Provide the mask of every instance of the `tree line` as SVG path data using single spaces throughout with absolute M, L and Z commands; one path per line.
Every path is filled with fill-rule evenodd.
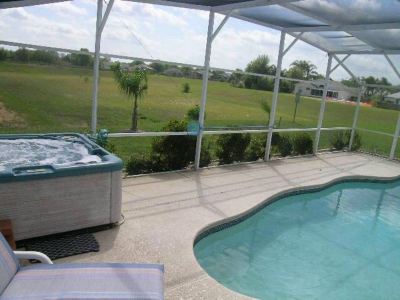
M 271 63 L 268 55 L 260 55 L 248 63 L 245 69 L 236 69 L 237 72 L 229 73 L 218 70 L 214 70 L 210 72 L 209 79 L 213 81 L 227 82 L 235 87 L 260 90 L 273 91 L 274 82 L 274 78 L 243 74 L 242 72 L 254 73 L 274 76 L 276 72 L 276 66 Z M 88 49 L 82 48 L 79 53 L 64 54 L 49 50 L 31 50 L 24 48 L 20 48 L 14 51 L 0 48 L 0 61 L 8 60 L 25 63 L 38 63 L 68 65 L 84 67 L 92 67 L 94 60 Z M 162 75 L 198 79 L 202 79 L 202 70 L 198 68 L 155 62 L 148 64 L 141 60 L 134 60 L 126 66 L 134 68 L 142 66 L 146 66 L 148 72 Z M 309 61 L 303 60 L 296 60 L 290 64 L 289 68 L 281 71 L 281 76 L 284 77 L 303 80 L 313 80 L 325 78 L 317 72 L 317 67 Z M 357 78 L 369 84 L 392 85 L 386 77 L 376 78 L 372 76 Z M 383 97 L 387 92 L 385 89 L 373 87 L 367 87 L 364 95 L 367 97 Z M 281 80 L 280 85 L 280 92 L 292 93 L 294 89 L 296 82 L 285 80 Z M 107 69 L 111 66 L 111 62 L 109 58 L 101 58 L 100 65 L 100 69 Z M 340 81 L 345 85 L 351 87 L 358 87 L 357 81 L 353 78 Z
M 94 60 L 88 49 L 82 48 L 80 50 L 81 53 L 59 54 L 57 51 L 47 50 L 31 50 L 24 48 L 20 48 L 14 51 L 0 48 L 0 61 L 8 60 L 23 63 L 37 63 L 65 65 L 71 65 L 83 67 L 92 67 Z M 107 58 L 101 58 L 101 65 L 110 60 Z

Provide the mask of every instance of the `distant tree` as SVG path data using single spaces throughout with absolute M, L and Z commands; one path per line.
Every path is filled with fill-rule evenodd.
M 138 100 L 143 98 L 145 93 L 148 88 L 147 76 L 145 71 L 140 68 L 137 68 L 131 72 L 126 70 L 122 70 L 121 66 L 119 62 L 117 62 L 111 67 L 118 85 L 122 92 L 126 94 L 129 97 L 133 97 L 134 101 L 133 104 L 132 119 L 131 130 L 136 132 L 138 128 L 137 122 L 138 116 Z
M 153 72 L 159 73 L 163 73 L 166 69 L 166 65 L 161 63 L 154 62 L 150 64 L 150 67 L 155 71 Z
M 15 60 L 21 62 L 29 62 L 30 58 L 30 51 L 25 48 L 19 48 L 15 53 Z
M 73 53 L 66 56 L 69 56 L 70 57 L 65 60 L 69 61 L 72 64 L 78 66 L 89 66 L 89 67 L 93 65 L 93 59 L 89 52 L 89 50 L 85 48 L 82 48 L 80 49 L 81 53 Z
M 269 55 L 259 55 L 256 59 L 252 60 L 247 66 L 245 70 L 248 72 L 263 74 L 271 74 L 272 71 L 273 73 L 272 66 L 270 66 L 270 60 L 268 56 Z
M 134 60 L 130 63 L 129 64 L 129 65 L 134 66 L 144 65 L 145 63 L 144 61 L 140 60 Z
M 302 72 L 302 78 L 300 79 L 310 80 L 315 79 L 316 76 L 318 76 L 318 74 L 316 71 L 316 66 L 309 61 L 301 60 L 296 60 L 290 65 L 293 67 L 295 67 Z
M 182 72 L 183 76 L 187 77 L 191 77 L 193 72 L 193 68 L 186 66 L 184 66 L 180 68 L 181 72 Z
M 228 80 L 228 81 L 232 86 L 239 87 L 244 87 L 244 82 L 243 82 L 245 75 L 244 75 L 241 73 L 239 73 L 243 71 L 240 69 L 239 69 L 234 70 L 239 72 L 233 72 L 230 76 Z
M 247 72 L 269 75 L 275 74 L 276 69 L 274 65 L 270 65 L 270 58 L 266 55 L 259 55 L 256 59 L 252 60 L 247 66 L 245 70 Z M 273 85 L 273 81 L 267 77 L 263 77 L 250 75 L 246 75 L 244 80 L 244 84 L 246 88 L 256 89 L 261 90 L 272 90 Z
M 0 48 L 0 61 L 1 61 L 5 60 L 9 57 L 8 52 L 6 49 L 2 48 Z

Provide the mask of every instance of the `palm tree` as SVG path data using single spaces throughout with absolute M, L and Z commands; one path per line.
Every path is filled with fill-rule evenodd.
M 131 130 L 136 132 L 138 128 L 137 126 L 138 112 L 138 100 L 143 98 L 145 92 L 148 88 L 146 72 L 140 68 L 136 68 L 131 72 L 126 70 L 122 70 L 121 66 L 119 62 L 118 62 L 112 66 L 112 70 L 114 74 L 115 79 L 120 89 L 124 93 L 129 97 L 133 97 L 134 99 L 133 105 Z

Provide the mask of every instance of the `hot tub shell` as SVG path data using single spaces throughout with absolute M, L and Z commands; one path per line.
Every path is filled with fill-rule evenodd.
M 47 135 L 1 135 L 0 139 L 39 138 L 45 138 L 70 137 L 76 139 L 85 144 L 90 153 L 101 157 L 102 162 L 98 163 L 81 165 L 55 166 L 50 165 L 21 167 L 5 170 L 0 173 L 0 219 L 11 219 L 16 240 L 20 240 L 114 223 L 119 222 L 121 218 L 121 204 L 122 194 L 121 190 L 122 172 L 122 161 L 117 157 L 111 154 L 90 140 L 86 136 L 78 134 L 65 134 Z

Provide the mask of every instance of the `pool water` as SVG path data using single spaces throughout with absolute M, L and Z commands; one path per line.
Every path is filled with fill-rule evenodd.
M 389 183 L 349 182 L 334 185 L 321 191 L 285 197 L 271 204 L 239 224 L 206 236 L 195 245 L 194 250 L 199 263 L 211 276 L 226 287 L 243 294 L 262 299 L 393 299 L 400 296 L 400 180 Z

